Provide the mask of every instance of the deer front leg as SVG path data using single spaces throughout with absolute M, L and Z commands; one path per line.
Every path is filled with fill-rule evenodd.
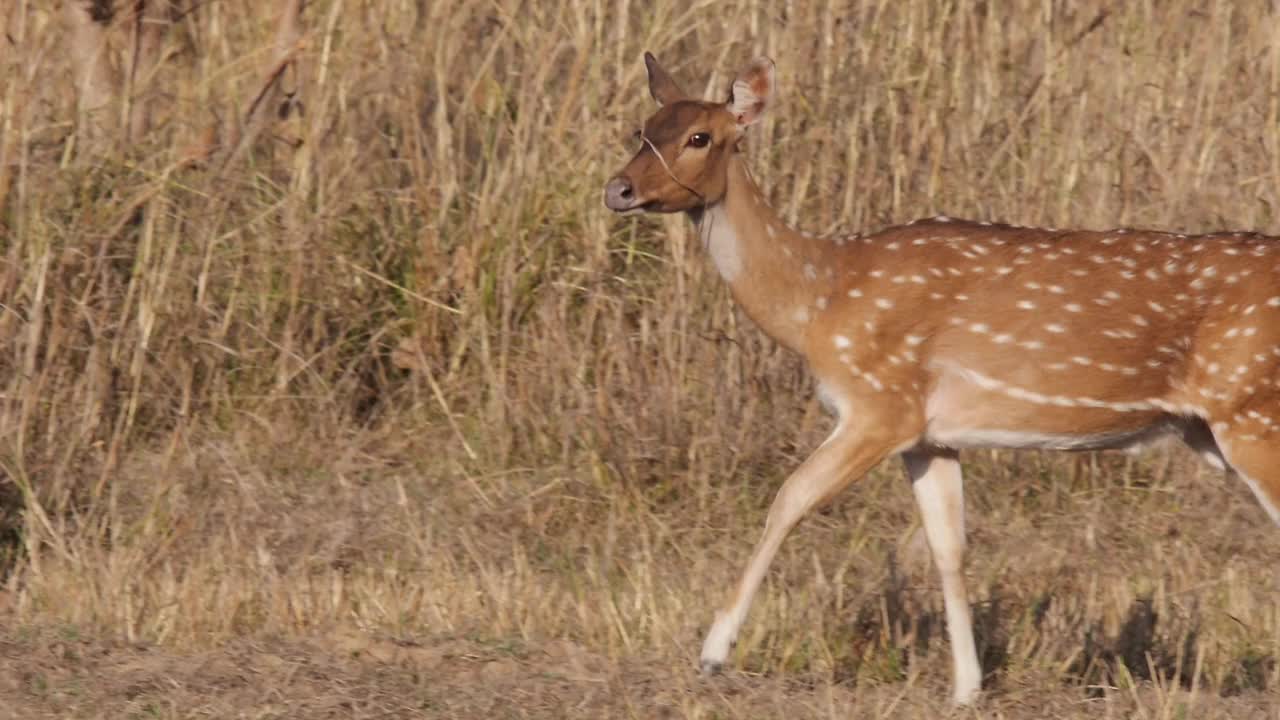
M 762 537 L 755 548 L 743 576 L 723 607 L 717 613 L 715 621 L 704 642 L 701 654 L 701 668 L 707 674 L 718 671 L 726 659 L 761 581 L 786 535 L 808 511 L 830 499 L 903 444 L 881 428 L 875 432 L 869 432 L 865 422 L 857 429 L 842 424 L 783 484 L 771 505 Z
M 965 542 L 963 484 L 960 464 L 955 451 L 916 449 L 903 454 L 905 464 L 918 503 L 926 536 L 941 578 L 947 625 L 953 662 L 954 703 L 963 706 L 974 700 L 980 688 L 981 672 L 973 635 L 972 620 L 963 578 L 963 554 Z

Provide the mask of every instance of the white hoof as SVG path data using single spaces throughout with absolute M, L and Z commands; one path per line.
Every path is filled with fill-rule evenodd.
M 704 641 L 701 653 L 700 662 L 703 673 L 708 675 L 718 673 L 727 660 L 730 651 L 734 645 L 738 628 L 733 618 L 725 614 L 717 613 L 717 617 Z

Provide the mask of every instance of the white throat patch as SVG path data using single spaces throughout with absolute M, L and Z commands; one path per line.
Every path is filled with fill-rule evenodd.
M 742 249 L 739 238 L 721 204 L 706 209 L 701 222 L 700 231 L 704 245 L 708 250 L 719 272 L 726 282 L 732 282 L 741 274 L 743 267 Z

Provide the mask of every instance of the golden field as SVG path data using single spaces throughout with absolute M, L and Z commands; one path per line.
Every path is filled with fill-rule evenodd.
M 162 61 L 95 117 L 79 113 L 64 23 L 54 4 L 15 0 L 0 12 L 0 348 L 0 717 L 842 718 L 1280 718 L 1280 535 L 1245 487 L 1172 446 L 1131 454 L 969 453 L 967 574 L 986 679 L 978 707 L 948 710 L 949 663 L 938 582 L 917 538 L 915 504 L 898 463 L 879 468 L 793 532 L 765 582 L 725 676 L 703 679 L 695 669 L 703 632 L 758 536 L 773 490 L 830 428 L 801 365 L 738 314 L 685 218 L 613 217 L 600 202 L 603 183 L 634 151 L 630 134 L 653 109 L 640 56 L 650 49 L 689 90 L 721 98 L 740 64 L 762 53 L 777 61 L 780 99 L 746 144 L 757 179 L 791 223 L 813 231 L 869 230 L 937 213 L 1030 225 L 1280 231 L 1280 12 L 1264 1 L 1070 2 L 524 2 L 323 0 L 305 6 L 296 56 L 281 79 L 292 100 L 249 146 L 219 155 L 196 151 L 246 115 L 272 49 L 275 3 L 181 3 L 163 34 Z M 156 114 L 150 131 L 129 140 L 108 128 L 144 98 Z M 122 69 L 131 43 L 122 15 L 111 26 L 108 59 Z

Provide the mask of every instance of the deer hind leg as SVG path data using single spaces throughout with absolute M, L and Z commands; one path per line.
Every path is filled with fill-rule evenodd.
M 1244 480 L 1273 521 L 1280 526 L 1280 407 L 1274 418 L 1260 410 L 1250 409 L 1232 416 L 1235 422 L 1217 422 L 1212 427 L 1213 434 L 1222 455 L 1230 467 Z
M 963 563 L 965 536 L 963 481 L 958 455 L 954 451 L 915 449 L 904 454 L 904 461 L 919 507 L 926 536 L 941 579 L 948 632 L 953 662 L 954 703 L 964 705 L 973 701 L 980 689 L 981 671 L 974 640 L 971 613 L 964 582 Z
M 833 433 L 784 483 L 774 499 L 767 517 L 763 534 L 756 546 L 739 582 L 719 611 L 702 647 L 701 666 L 705 674 L 718 671 L 726 659 L 757 590 L 784 538 L 806 513 L 833 497 L 854 480 L 860 477 L 903 443 L 882 430 L 862 432 L 841 423 Z

